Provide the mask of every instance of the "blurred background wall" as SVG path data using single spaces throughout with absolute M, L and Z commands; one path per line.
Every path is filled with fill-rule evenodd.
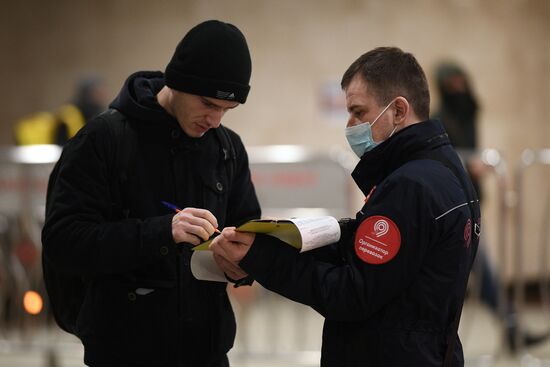
M 320 101 L 323 90 L 337 87 L 343 72 L 359 55 L 376 46 L 393 45 L 414 53 L 427 72 L 433 89 L 433 109 L 437 106 L 433 69 L 441 59 L 455 60 L 469 72 L 474 89 L 482 105 L 479 121 L 480 146 L 496 148 L 502 151 L 511 168 L 515 166 L 523 149 L 548 147 L 550 139 L 550 0 L 340 0 L 336 1 L 248 0 L 157 0 L 89 0 L 15 1 L 3 0 L 0 13 L 0 64 L 2 87 L 0 126 L 0 144 L 13 144 L 12 127 L 17 118 L 39 110 L 52 110 L 70 98 L 76 80 L 84 73 L 94 72 L 106 78 L 111 99 L 115 96 L 127 76 L 136 70 L 163 70 L 184 33 L 200 21 L 215 18 L 236 24 L 247 37 L 253 58 L 252 91 L 246 104 L 226 116 L 225 124 L 239 132 L 247 145 L 298 144 L 320 147 L 336 144 L 347 147 L 344 135 L 345 114 L 323 114 Z M 547 190 L 548 172 L 537 171 L 529 175 L 529 212 L 526 217 L 527 233 L 538 231 L 543 202 L 540 198 Z M 486 229 L 492 249 L 498 245 L 494 242 L 496 227 L 492 184 L 489 180 L 487 187 Z

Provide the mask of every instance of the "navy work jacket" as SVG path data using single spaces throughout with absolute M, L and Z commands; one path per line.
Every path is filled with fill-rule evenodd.
M 480 217 L 479 204 L 474 195 L 470 206 L 461 180 L 471 193 L 471 184 L 441 124 L 433 119 L 407 127 L 362 157 L 352 175 L 357 184 L 368 199 L 355 218 L 342 225 L 342 236 L 338 243 L 301 254 L 295 249 L 267 236 L 259 236 L 239 265 L 265 287 L 286 297 L 312 307 L 325 317 L 321 366 L 404 366 L 441 367 L 447 350 L 450 325 L 463 301 L 467 277 L 479 242 L 472 229 Z M 463 366 L 463 353 L 459 339 L 455 337 L 454 366 Z M 443 156 L 447 164 L 425 156 Z

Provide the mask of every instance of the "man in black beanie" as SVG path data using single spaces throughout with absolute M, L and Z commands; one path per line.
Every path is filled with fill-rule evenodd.
M 92 367 L 115 366 L 228 366 L 227 353 L 233 344 L 236 330 L 235 319 L 226 291 L 226 283 L 194 279 L 190 269 L 191 247 L 209 238 L 218 227 L 236 226 L 261 214 L 249 171 L 247 154 L 238 134 L 220 124 L 226 111 L 245 103 L 250 88 L 251 60 L 245 37 L 234 25 L 212 20 L 197 25 L 188 32 L 179 44 L 165 72 L 138 72 L 130 76 L 109 110 L 90 121 L 66 144 L 61 158 L 51 174 L 48 190 L 46 220 L 42 235 L 44 275 L 54 314 L 59 325 L 82 340 L 85 350 L 84 362 Z M 219 265 L 230 281 L 246 283 L 247 273 L 220 261 Z

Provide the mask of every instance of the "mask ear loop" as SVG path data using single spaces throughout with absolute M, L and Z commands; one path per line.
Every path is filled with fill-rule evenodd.
M 388 137 L 388 139 L 391 138 L 396 131 L 397 130 L 397 126 L 400 124 L 398 123 L 399 124 L 394 124 L 394 128 Z M 396 98 L 400 98 L 398 97 L 396 97 L 391 103 L 390 101 L 390 105 L 398 99 Z M 389 108 L 389 105 L 388 106 Z
M 376 122 L 383 113 L 397 100 L 397 97 L 393 99 L 383 110 L 376 118 L 372 124 L 371 126 L 370 124 L 371 128 L 373 124 L 374 126 L 374 122 Z M 395 132 L 397 128 L 397 123 L 396 125 L 395 123 L 394 128 L 386 140 L 390 138 Z
M 397 124 L 393 126 L 395 127 L 394 128 L 388 137 L 388 139 L 392 137 L 395 132 L 397 128 Z
M 369 124 L 371 128 L 378 120 L 386 111 L 391 105 L 395 100 L 394 98 L 385 108 L 384 108 L 374 120 L 373 122 Z

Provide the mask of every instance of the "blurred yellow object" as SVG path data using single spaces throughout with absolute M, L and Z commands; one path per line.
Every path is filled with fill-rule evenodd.
M 80 129 L 84 125 L 85 121 L 84 117 L 80 110 L 73 104 L 66 104 L 61 106 L 57 112 L 57 116 L 59 120 L 66 124 L 68 132 L 68 138 L 73 137 Z
M 73 137 L 85 123 L 84 117 L 78 108 L 72 104 L 67 104 L 60 107 L 55 113 L 47 112 L 38 112 L 23 118 L 16 123 L 14 130 L 16 142 L 19 145 L 52 144 L 56 144 L 56 131 L 62 123 L 65 125 L 67 132 L 67 138 Z
M 52 144 L 54 140 L 54 136 L 57 123 L 57 118 L 53 113 L 47 112 L 37 112 L 18 121 L 15 127 L 15 137 L 18 145 L 47 144 Z
M 23 305 L 26 312 L 30 314 L 35 315 L 39 314 L 42 310 L 43 306 L 43 300 L 41 296 L 37 292 L 33 291 L 26 291 L 23 300 Z

